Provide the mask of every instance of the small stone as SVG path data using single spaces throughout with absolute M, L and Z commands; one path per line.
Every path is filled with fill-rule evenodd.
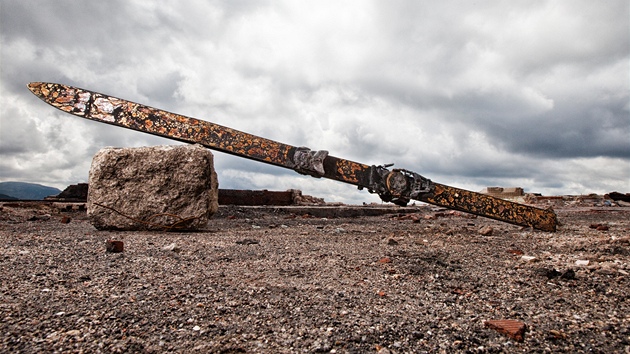
M 108 240 L 107 242 L 106 240 L 106 252 L 113 253 L 120 253 L 124 251 L 124 243 L 121 241 L 112 240 Z
M 60 221 L 61 223 L 66 224 L 70 223 L 71 219 L 71 218 L 67 216 L 63 216 Z
M 387 242 L 388 245 L 398 245 L 399 243 L 398 241 L 392 238 L 389 238 Z
M 521 260 L 527 262 L 531 263 L 534 262 L 538 261 L 537 257 L 533 256 L 531 256 L 523 255 L 522 257 L 521 255 Z
M 562 275 L 563 274 L 554 268 L 550 268 L 552 269 L 542 269 L 541 272 L 543 274 L 549 279 L 552 279 L 558 277 Z
M 378 262 L 381 263 L 390 263 L 392 262 L 390 258 L 386 257 L 381 258 Z
M 504 334 L 513 339 L 520 342 L 524 341 L 524 334 L 527 328 L 526 324 L 524 322 L 516 320 L 489 320 L 484 322 L 484 326 L 495 330 L 500 333 Z
M 610 228 L 606 225 L 600 224 L 592 224 L 589 226 L 591 229 L 595 229 L 599 231 L 608 231 L 609 229 Z
M 377 354 L 390 354 L 391 352 L 390 350 L 384 347 L 377 346 Z
M 168 245 L 163 247 L 162 250 L 165 251 L 180 252 L 181 250 L 182 249 L 175 244 L 177 243 L 172 243 Z
M 479 232 L 482 236 L 488 236 L 492 235 L 493 231 L 494 231 L 492 227 L 488 226 L 487 226 L 480 229 Z
M 571 269 L 566 270 L 561 276 L 561 278 L 567 280 L 571 280 L 575 279 L 575 271 Z
M 249 239 L 247 238 L 242 240 L 236 241 L 236 244 L 243 245 L 250 245 L 259 244 L 259 241 L 254 239 Z
M 70 336 L 79 336 L 81 334 L 80 330 L 70 330 L 64 333 L 67 335 Z
M 591 263 L 590 262 L 589 260 L 576 260 L 575 263 L 575 265 L 580 266 L 587 266 Z
M 28 221 L 45 221 L 50 219 L 51 215 L 49 214 L 46 214 L 42 215 L 35 215 L 26 220 Z
M 197 325 L 193 327 L 193 331 L 200 331 L 201 327 L 200 329 L 200 326 Z
M 563 339 L 567 338 L 567 336 L 564 332 L 552 329 L 548 332 L 556 339 Z

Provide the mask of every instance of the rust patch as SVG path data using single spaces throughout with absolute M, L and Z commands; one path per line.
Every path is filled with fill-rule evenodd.
M 172 113 L 101 94 L 60 84 L 44 83 L 35 82 L 28 85 L 29 89 L 36 95 L 48 103 L 61 110 L 90 119 L 181 141 L 191 143 L 197 143 L 212 149 L 268 163 L 286 167 L 290 146 L 208 122 Z
M 498 220 L 518 225 L 532 227 L 540 230 L 552 232 L 556 232 L 557 218 L 555 212 L 537 208 L 470 191 L 460 189 L 436 183 L 433 193 L 421 199 L 426 202 Z

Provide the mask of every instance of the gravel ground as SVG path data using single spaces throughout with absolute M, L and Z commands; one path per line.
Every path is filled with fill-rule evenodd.
M 48 206 L 15 207 L 6 205 L 0 208 L 0 319 L 0 352 L 147 352 L 274 353 L 317 352 L 349 353 L 554 352 L 630 353 L 630 211 L 629 207 L 565 209 L 557 211 L 562 225 L 558 233 L 545 233 L 459 213 L 420 207 L 414 213 L 350 218 L 320 218 L 247 208 L 222 208 L 204 232 L 188 233 L 148 232 L 107 232 L 94 230 L 83 212 L 60 212 Z M 528 327 L 521 342 L 484 325 L 485 320 L 516 319 Z M 123 253 L 106 253 L 106 240 L 124 241 Z

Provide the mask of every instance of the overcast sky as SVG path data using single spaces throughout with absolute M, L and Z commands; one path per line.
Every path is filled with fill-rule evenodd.
M 59 187 L 86 181 L 92 157 L 100 148 L 173 144 L 168 140 L 73 117 L 42 103 L 25 86 L 33 80 L 73 85 L 213 122 L 286 143 L 329 151 L 332 155 L 368 164 L 392 163 L 438 182 L 477 191 L 487 186 L 518 186 L 548 195 L 616 192 L 630 192 L 630 11 L 628 0 L 488 1 L 206 1 L 107 0 L 103 1 L 41 0 L 1 0 L 0 181 L 26 181 Z M 377 197 L 341 183 L 317 179 L 216 152 L 215 163 L 221 188 L 285 190 L 293 187 L 331 201 L 354 203 L 378 201 Z

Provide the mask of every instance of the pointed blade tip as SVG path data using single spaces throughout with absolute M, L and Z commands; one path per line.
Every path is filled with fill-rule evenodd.
M 31 83 L 27 84 L 27 88 L 32 92 L 35 93 L 35 89 L 36 91 L 40 86 L 44 84 L 43 82 L 29 82 Z

